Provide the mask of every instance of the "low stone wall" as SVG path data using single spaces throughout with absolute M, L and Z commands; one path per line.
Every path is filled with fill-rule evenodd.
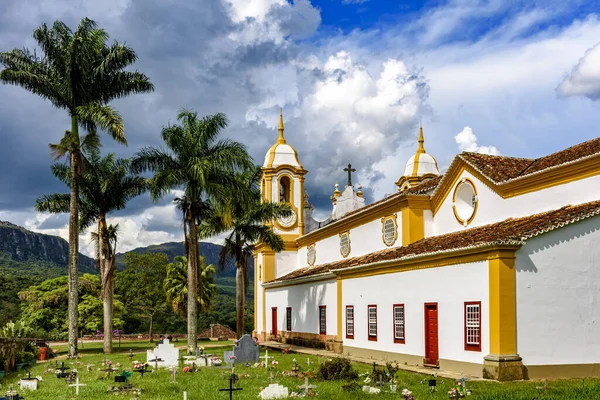
M 323 335 L 301 332 L 282 331 L 276 339 L 272 338 L 271 340 L 277 340 L 283 344 L 287 344 L 318 349 L 322 349 L 334 352 L 340 354 L 343 352 L 343 344 L 341 340 L 337 339 L 337 337 L 332 335 Z

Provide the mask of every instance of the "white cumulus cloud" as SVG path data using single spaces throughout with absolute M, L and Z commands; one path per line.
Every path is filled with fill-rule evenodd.
M 566 96 L 584 96 L 596 101 L 600 96 L 600 42 L 586 51 L 584 55 L 574 67 L 570 74 L 566 76 L 557 88 L 557 92 L 561 95 Z
M 473 132 L 471 127 L 465 126 L 463 130 L 454 137 L 457 145 L 461 151 L 473 152 L 485 154 L 496 155 L 500 155 L 500 153 L 495 146 L 482 146 L 478 145 L 477 140 L 477 136 Z

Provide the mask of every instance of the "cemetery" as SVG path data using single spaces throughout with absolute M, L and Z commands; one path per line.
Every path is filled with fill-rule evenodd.
M 319 399 L 415 399 L 504 399 L 508 400 L 555 399 L 594 399 L 600 394 L 600 379 L 549 381 L 528 381 L 504 383 L 464 378 L 456 380 L 404 371 L 390 362 L 386 365 L 358 363 L 332 357 L 324 357 L 267 349 L 243 337 L 234 344 L 206 346 L 193 363 L 189 362 L 195 354 L 185 356 L 185 341 L 174 348 L 169 342 L 160 345 L 138 342 L 112 355 L 102 355 L 101 344 L 91 345 L 75 360 L 67 359 L 59 347 L 59 357 L 55 360 L 39 362 L 28 371 L 24 370 L 7 373 L 0 383 L 0 399 L 89 399 L 94 400 L 118 398 L 175 400 L 234 399 L 272 399 L 313 397 Z M 202 360 L 221 359 L 221 365 L 202 364 Z M 164 360 L 156 366 L 156 358 Z

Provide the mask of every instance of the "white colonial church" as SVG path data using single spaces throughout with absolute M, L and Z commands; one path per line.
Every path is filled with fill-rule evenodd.
M 283 122 L 280 118 L 279 137 L 266 154 L 263 168 L 262 191 L 265 201 L 286 201 L 293 207 L 293 217 L 273 222 L 273 229 L 285 239 L 285 250 L 277 254 L 263 245 L 258 245 L 255 260 L 255 335 L 263 340 L 276 339 L 284 342 L 328 348 L 341 353 L 465 373 L 500 380 L 529 378 L 600 376 L 600 137 L 538 159 L 495 156 L 464 152 L 456 156 L 445 174 L 441 176 L 435 159 L 425 151 L 422 128 L 416 153 L 398 172 L 398 192 L 372 204 L 365 204 L 359 185 L 334 186 L 332 214 L 324 221 L 315 221 L 304 188 L 305 171 L 294 148 L 285 142 Z

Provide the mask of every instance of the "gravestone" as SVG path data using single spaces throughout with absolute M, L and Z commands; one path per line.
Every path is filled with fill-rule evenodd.
M 156 368 L 160 368 L 177 367 L 179 358 L 179 350 L 173 344 L 169 343 L 169 339 L 165 339 L 153 350 L 147 350 L 147 362 L 149 363 L 153 362 Z
M 259 397 L 264 400 L 269 399 L 273 399 L 286 398 L 289 396 L 289 392 L 288 388 L 281 385 L 274 383 L 276 384 L 271 384 L 264 389 L 260 392 Z
M 229 364 L 243 363 L 250 362 L 255 363 L 259 361 L 259 347 L 251 336 L 247 334 L 245 334 L 238 340 L 234 347 L 232 351 L 224 351 L 224 361 Z
M 18 383 L 21 390 L 37 390 L 38 388 L 38 379 L 34 377 L 35 378 L 31 378 L 30 372 L 28 372 L 28 376 L 29 377 L 20 379 Z

